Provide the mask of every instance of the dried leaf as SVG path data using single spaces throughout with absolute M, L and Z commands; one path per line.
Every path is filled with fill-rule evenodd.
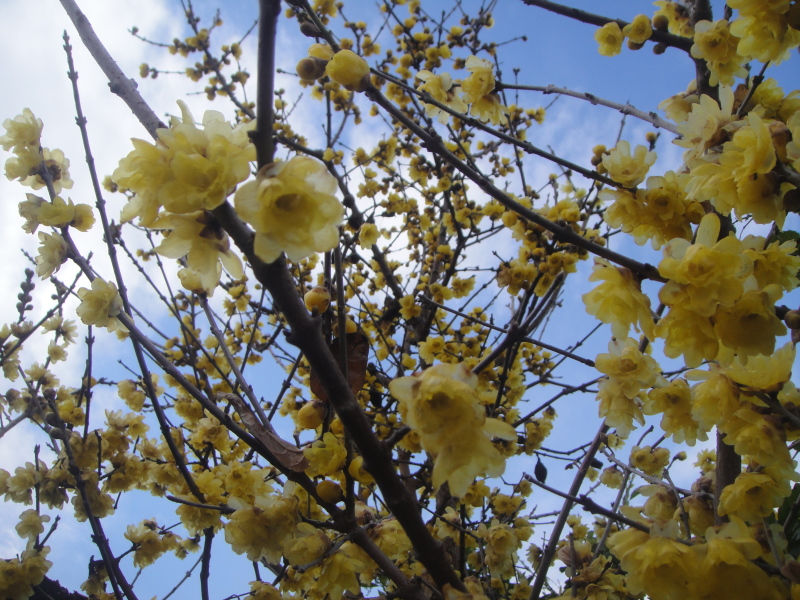
M 308 462 L 301 449 L 282 439 L 270 425 L 264 426 L 244 400 L 234 394 L 222 393 L 217 397 L 229 401 L 239 415 L 248 432 L 265 446 L 285 467 L 295 472 L 303 472 L 308 466 Z
M 361 391 L 366 379 L 369 349 L 369 342 L 367 336 L 360 332 L 346 334 L 347 360 L 347 379 L 351 390 L 356 394 Z M 312 369 L 310 376 L 310 389 L 321 401 L 328 402 L 328 397 L 315 371 Z M 329 345 L 329 349 L 336 359 L 337 364 L 341 367 L 339 348 L 339 338 L 334 338 Z

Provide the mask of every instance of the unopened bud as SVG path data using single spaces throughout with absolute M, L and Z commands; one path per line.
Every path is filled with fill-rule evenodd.
M 315 429 L 321 425 L 324 419 L 327 408 L 324 402 L 313 400 L 304 405 L 298 412 L 297 417 L 297 422 L 299 427 L 304 430 L 311 430 Z
M 358 329 L 357 325 L 352 319 L 348 318 L 346 319 L 345 332 L 347 334 L 356 333 Z M 332 327 L 333 334 L 337 336 L 339 335 L 338 326 L 338 320 L 335 320 Z
M 312 23 L 307 21 L 300 24 L 300 32 L 307 37 L 312 37 L 316 38 L 321 36 L 321 33 L 317 27 Z
M 304 294 L 304 302 L 307 309 L 312 313 L 321 314 L 327 311 L 331 301 L 331 296 L 329 291 L 324 286 L 316 286 Z
M 661 55 L 665 52 L 667 48 L 666 44 L 662 43 L 658 43 L 653 46 L 653 53 L 657 55 Z
M 654 30 L 660 31 L 667 31 L 669 26 L 669 20 L 667 16 L 663 15 L 657 15 L 652 19 L 652 24 Z
M 789 310 L 784 317 L 784 321 L 789 328 L 793 330 L 800 329 L 800 311 L 796 310 Z
M 326 479 L 319 483 L 316 487 L 317 494 L 325 501 L 331 503 L 336 503 L 341 501 L 345 498 L 341 486 L 337 483 L 328 479 Z
M 308 57 L 299 61 L 296 67 L 296 71 L 300 78 L 306 81 L 314 81 L 324 76 L 326 68 L 327 61 L 313 57 Z
M 783 205 L 784 209 L 788 212 L 800 212 L 800 189 L 795 188 L 785 193 L 783 197 Z

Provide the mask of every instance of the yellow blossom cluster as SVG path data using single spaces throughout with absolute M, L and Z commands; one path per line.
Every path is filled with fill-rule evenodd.
M 435 457 L 432 477 L 433 485 L 438 487 L 447 482 L 453 496 L 463 496 L 475 476 L 488 474 L 492 476 L 501 475 L 506 461 L 490 440 L 495 437 L 504 440 L 516 440 L 516 434 L 510 425 L 494 418 L 488 418 L 476 390 L 478 377 L 470 373 L 463 364 L 438 364 L 412 376 L 393 380 L 390 385 L 390 392 L 399 402 L 400 413 L 404 422 L 419 434 L 422 447 Z
M 641 352 L 636 341 L 630 337 L 609 342 L 609 353 L 599 354 L 595 361 L 596 369 L 607 376 L 600 381 L 598 397 L 599 403 L 599 413 L 609 427 L 615 427 L 619 436 L 626 437 L 632 430 L 634 420 L 643 425 L 644 419 L 642 412 L 643 389 L 653 386 L 657 382 L 662 380 L 658 363 L 651 357 Z

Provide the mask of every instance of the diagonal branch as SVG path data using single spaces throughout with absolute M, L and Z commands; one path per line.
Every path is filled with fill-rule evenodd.
M 614 19 L 591 13 L 575 8 L 563 5 L 547 0 L 522 0 L 526 5 L 543 8 L 551 12 L 583 22 L 601 27 L 610 22 L 616 22 L 621 29 L 630 23 L 620 19 Z M 692 39 L 661 31 L 653 30 L 652 34 L 648 41 L 660 43 L 689 52 L 693 43 Z
M 85 15 L 79 8 L 75 0 L 60 0 L 63 7 L 75 26 L 84 44 L 105 74 L 109 81 L 109 89 L 124 101 L 152 137 L 156 139 L 156 129 L 167 127 L 139 94 L 135 81 L 126 77 L 99 39 Z

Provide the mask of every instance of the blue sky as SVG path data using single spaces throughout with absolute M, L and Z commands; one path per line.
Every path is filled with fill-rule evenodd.
M 10 118 L 29 106 L 45 123 L 45 146 L 62 148 L 71 159 L 75 187 L 68 195 L 76 202 L 92 202 L 78 131 L 75 126 L 61 38 L 64 28 L 72 35 L 84 106 L 100 175 L 109 174 L 130 148 L 129 137 L 148 137 L 118 99 L 110 93 L 56 0 L 2 0 L 4 20 L 0 51 L 7 58 L 0 70 L 6 85 L 0 100 L 0 119 Z M 526 34 L 527 41 L 516 41 L 502 47 L 502 68 L 507 80 L 515 68 L 521 68 L 520 82 L 533 85 L 556 84 L 650 110 L 667 97 L 684 89 L 695 73 L 693 63 L 681 52 L 671 48 L 663 56 L 654 56 L 648 48 L 611 58 L 599 56 L 593 34 L 596 28 L 511 0 L 500 0 L 494 13 L 496 24 L 489 37 L 499 43 Z M 204 95 L 188 95 L 196 88 L 183 78 L 162 76 L 156 81 L 138 79 L 138 67 L 143 61 L 163 69 L 183 69 L 184 61 L 133 39 L 125 30 L 138 25 L 141 34 L 164 42 L 185 34 L 178 0 L 142 0 L 134 4 L 117 0 L 91 0 L 80 5 L 124 71 L 139 81 L 140 90 L 159 115 L 177 112 L 176 99 L 186 99 L 199 119 L 206 107 L 232 113 L 224 103 L 207 104 Z M 595 143 L 614 144 L 621 117 L 607 109 L 592 107 L 582 101 L 562 98 L 553 106 L 544 125 L 533 132 L 529 140 L 543 147 L 551 146 L 568 159 L 585 164 Z M 26 190 L 3 179 L 0 183 L 0 228 L 4 237 L 7 259 L 0 264 L 0 289 L 8 290 L 0 307 L 0 322 L 10 322 L 24 259 L 15 248 L 22 247 L 36 255 L 37 240 L 21 231 L 16 207 Z M 89 541 L 89 529 L 66 516 L 53 539 L 54 577 L 76 589 L 85 576 L 88 555 L 98 553 Z M 586 439 L 598 426 L 594 401 L 586 396 L 564 404 L 553 440 Z M 154 516 L 164 525 L 176 522 L 172 505 L 152 501 L 137 493 L 107 523 L 109 537 L 117 539 L 127 524 Z M 544 339 L 558 344 L 563 337 L 585 329 L 579 295 L 588 290 L 589 262 L 583 264 L 564 301 L 565 322 L 551 324 Z M 35 428 L 20 428 L 0 441 L 0 467 L 10 470 L 31 458 L 33 441 L 45 442 Z M 223 552 L 224 542 L 218 537 L 214 547 L 219 561 L 212 568 L 213 597 L 221 597 L 232 591 L 228 585 L 233 571 L 246 583 L 252 576 L 246 561 L 232 560 Z M 169 590 L 195 560 L 192 556 L 182 563 L 173 560 L 145 574 L 137 588 L 143 598 Z M 291 72 L 310 42 L 294 34 L 296 23 L 280 20 L 278 66 Z M 648 1 L 611 0 L 601 3 L 575 0 L 568 4 L 623 19 L 655 10 Z M 233 40 L 256 19 L 255 1 L 222 10 L 226 25 L 218 42 Z M 118 374 L 117 358 L 123 358 L 114 337 L 98 334 L 100 366 Z M 346 6 L 347 17 L 377 23 L 379 16 L 372 1 L 360 0 Z M 658 147 L 661 158 L 654 172 L 675 166 L 681 155 L 664 135 Z M 796 66 L 783 65 L 767 71 L 789 90 L 800 87 Z M 21 542 L 0 525 L 0 558 L 22 550 Z M 629 117 L 623 137 L 640 144 L 650 127 Z M 590 358 L 604 350 L 611 333 L 603 329 L 581 354 Z M 535 107 L 549 104 L 554 97 L 526 92 L 520 95 L 520 105 Z M 68 382 L 73 371 L 84 368 L 79 353 L 55 369 Z M 525 167 L 540 182 L 556 168 L 537 159 Z M 113 391 L 101 390 L 98 394 L 98 406 L 115 410 L 121 406 Z M 37 361 L 46 350 L 47 341 L 31 341 L 24 356 Z M 207 25 L 217 3 L 203 0 L 194 4 Z M 313 140 L 320 130 L 300 113 L 297 126 Z M 13 524 L 13 516 L 21 507 L 0 504 L 0 522 Z M 50 293 L 45 283 L 37 285 L 38 314 Z M 370 136 L 356 132 L 349 142 L 354 145 L 372 143 Z M 85 250 L 97 249 L 98 240 L 87 236 L 78 240 Z M 557 486 L 572 475 L 551 470 L 552 482 Z M 278 83 L 297 93 L 293 77 L 282 77 Z M 423 1 L 423 6 L 432 13 L 440 11 L 443 3 Z M 112 215 L 122 207 L 120 198 L 111 198 Z M 98 249 L 97 268 L 110 272 Z M 133 286 L 134 299 L 145 300 L 145 291 Z M 560 506 L 560 501 L 542 497 L 542 505 Z M 274 382 L 265 377 L 263 390 L 272 389 Z M 509 476 L 530 467 L 509 468 Z M 589 375 L 575 372 L 581 382 Z

